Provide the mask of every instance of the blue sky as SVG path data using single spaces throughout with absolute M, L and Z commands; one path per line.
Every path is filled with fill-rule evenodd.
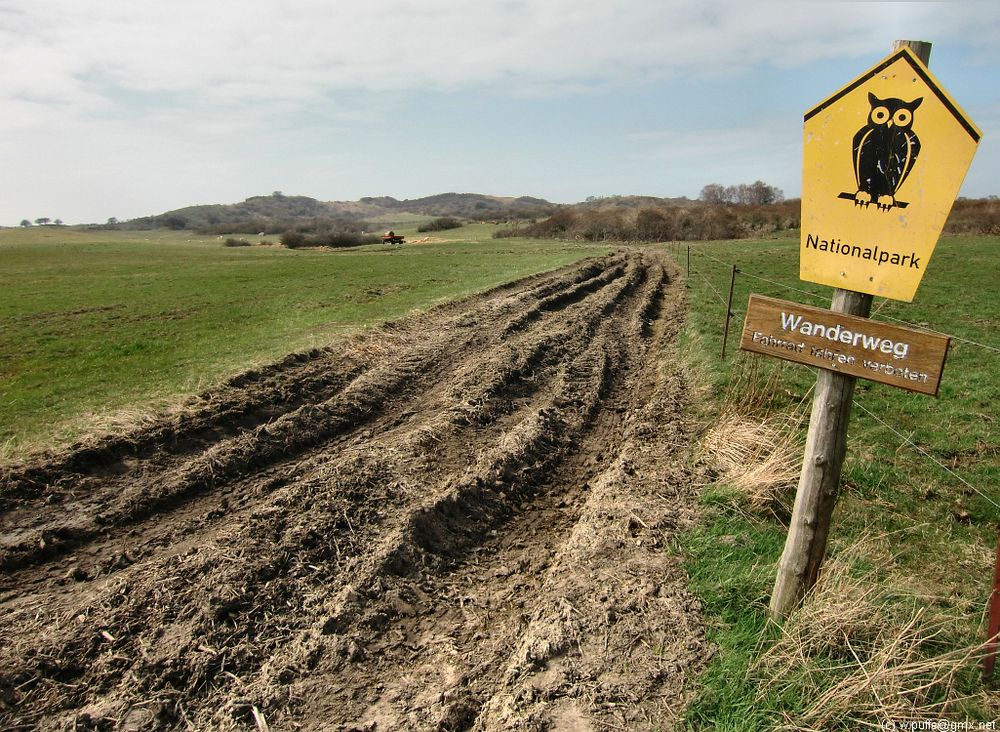
M 563 203 L 614 194 L 696 197 L 704 184 L 767 181 L 795 197 L 800 189 L 802 113 L 886 55 L 894 38 L 932 40 L 931 70 L 985 134 L 962 192 L 973 197 L 1000 193 L 1000 2 L 672 2 L 668 0 L 479 0 L 366 0 L 363 4 L 320 0 L 173 0 L 0 0 L 0 226 L 43 216 L 76 223 L 132 218 L 191 204 L 231 202 L 276 190 L 330 201 L 384 195 L 407 199 L 449 191 L 536 196 Z

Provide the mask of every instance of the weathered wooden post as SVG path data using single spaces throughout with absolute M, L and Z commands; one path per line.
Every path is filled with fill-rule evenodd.
M 832 514 L 839 492 L 841 472 L 846 452 L 848 427 L 856 379 L 850 375 L 819 369 L 801 473 L 788 533 L 770 602 L 770 611 L 773 618 L 784 618 L 800 603 L 803 596 L 815 584 L 825 554 Z M 863 317 L 869 316 L 873 296 L 847 290 L 835 289 L 831 311 Z

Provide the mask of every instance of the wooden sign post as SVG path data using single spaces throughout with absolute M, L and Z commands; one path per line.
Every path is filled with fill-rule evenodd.
M 825 553 L 832 515 L 839 491 L 841 473 L 847 445 L 847 432 L 856 380 L 856 376 L 819 369 L 801 473 L 789 529 L 769 607 L 773 619 L 785 618 L 799 604 L 806 593 L 815 584 Z M 872 301 L 872 295 L 837 289 L 834 293 L 831 311 L 863 317 L 869 316 Z
M 931 43 L 896 40 L 888 58 L 809 111 L 805 117 L 800 278 L 835 287 L 831 312 L 867 319 L 875 295 L 911 301 L 976 148 L 981 133 L 927 71 Z M 787 617 L 816 582 L 825 553 L 833 510 L 838 496 L 856 376 L 826 365 L 819 370 L 801 474 L 788 533 L 770 602 L 770 613 L 775 620 Z

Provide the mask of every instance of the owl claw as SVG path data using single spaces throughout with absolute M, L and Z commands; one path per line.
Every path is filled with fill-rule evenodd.
M 881 195 L 878 199 L 878 207 L 882 210 L 887 211 L 891 209 L 895 204 L 894 196 L 890 195 Z
M 863 190 L 859 190 L 855 196 L 855 205 L 867 207 L 871 202 L 871 194 Z

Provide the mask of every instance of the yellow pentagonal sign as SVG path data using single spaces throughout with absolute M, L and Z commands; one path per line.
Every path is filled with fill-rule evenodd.
M 915 55 L 905 46 L 805 113 L 804 138 L 800 274 L 803 280 L 905 301 L 912 301 L 982 134 Z

